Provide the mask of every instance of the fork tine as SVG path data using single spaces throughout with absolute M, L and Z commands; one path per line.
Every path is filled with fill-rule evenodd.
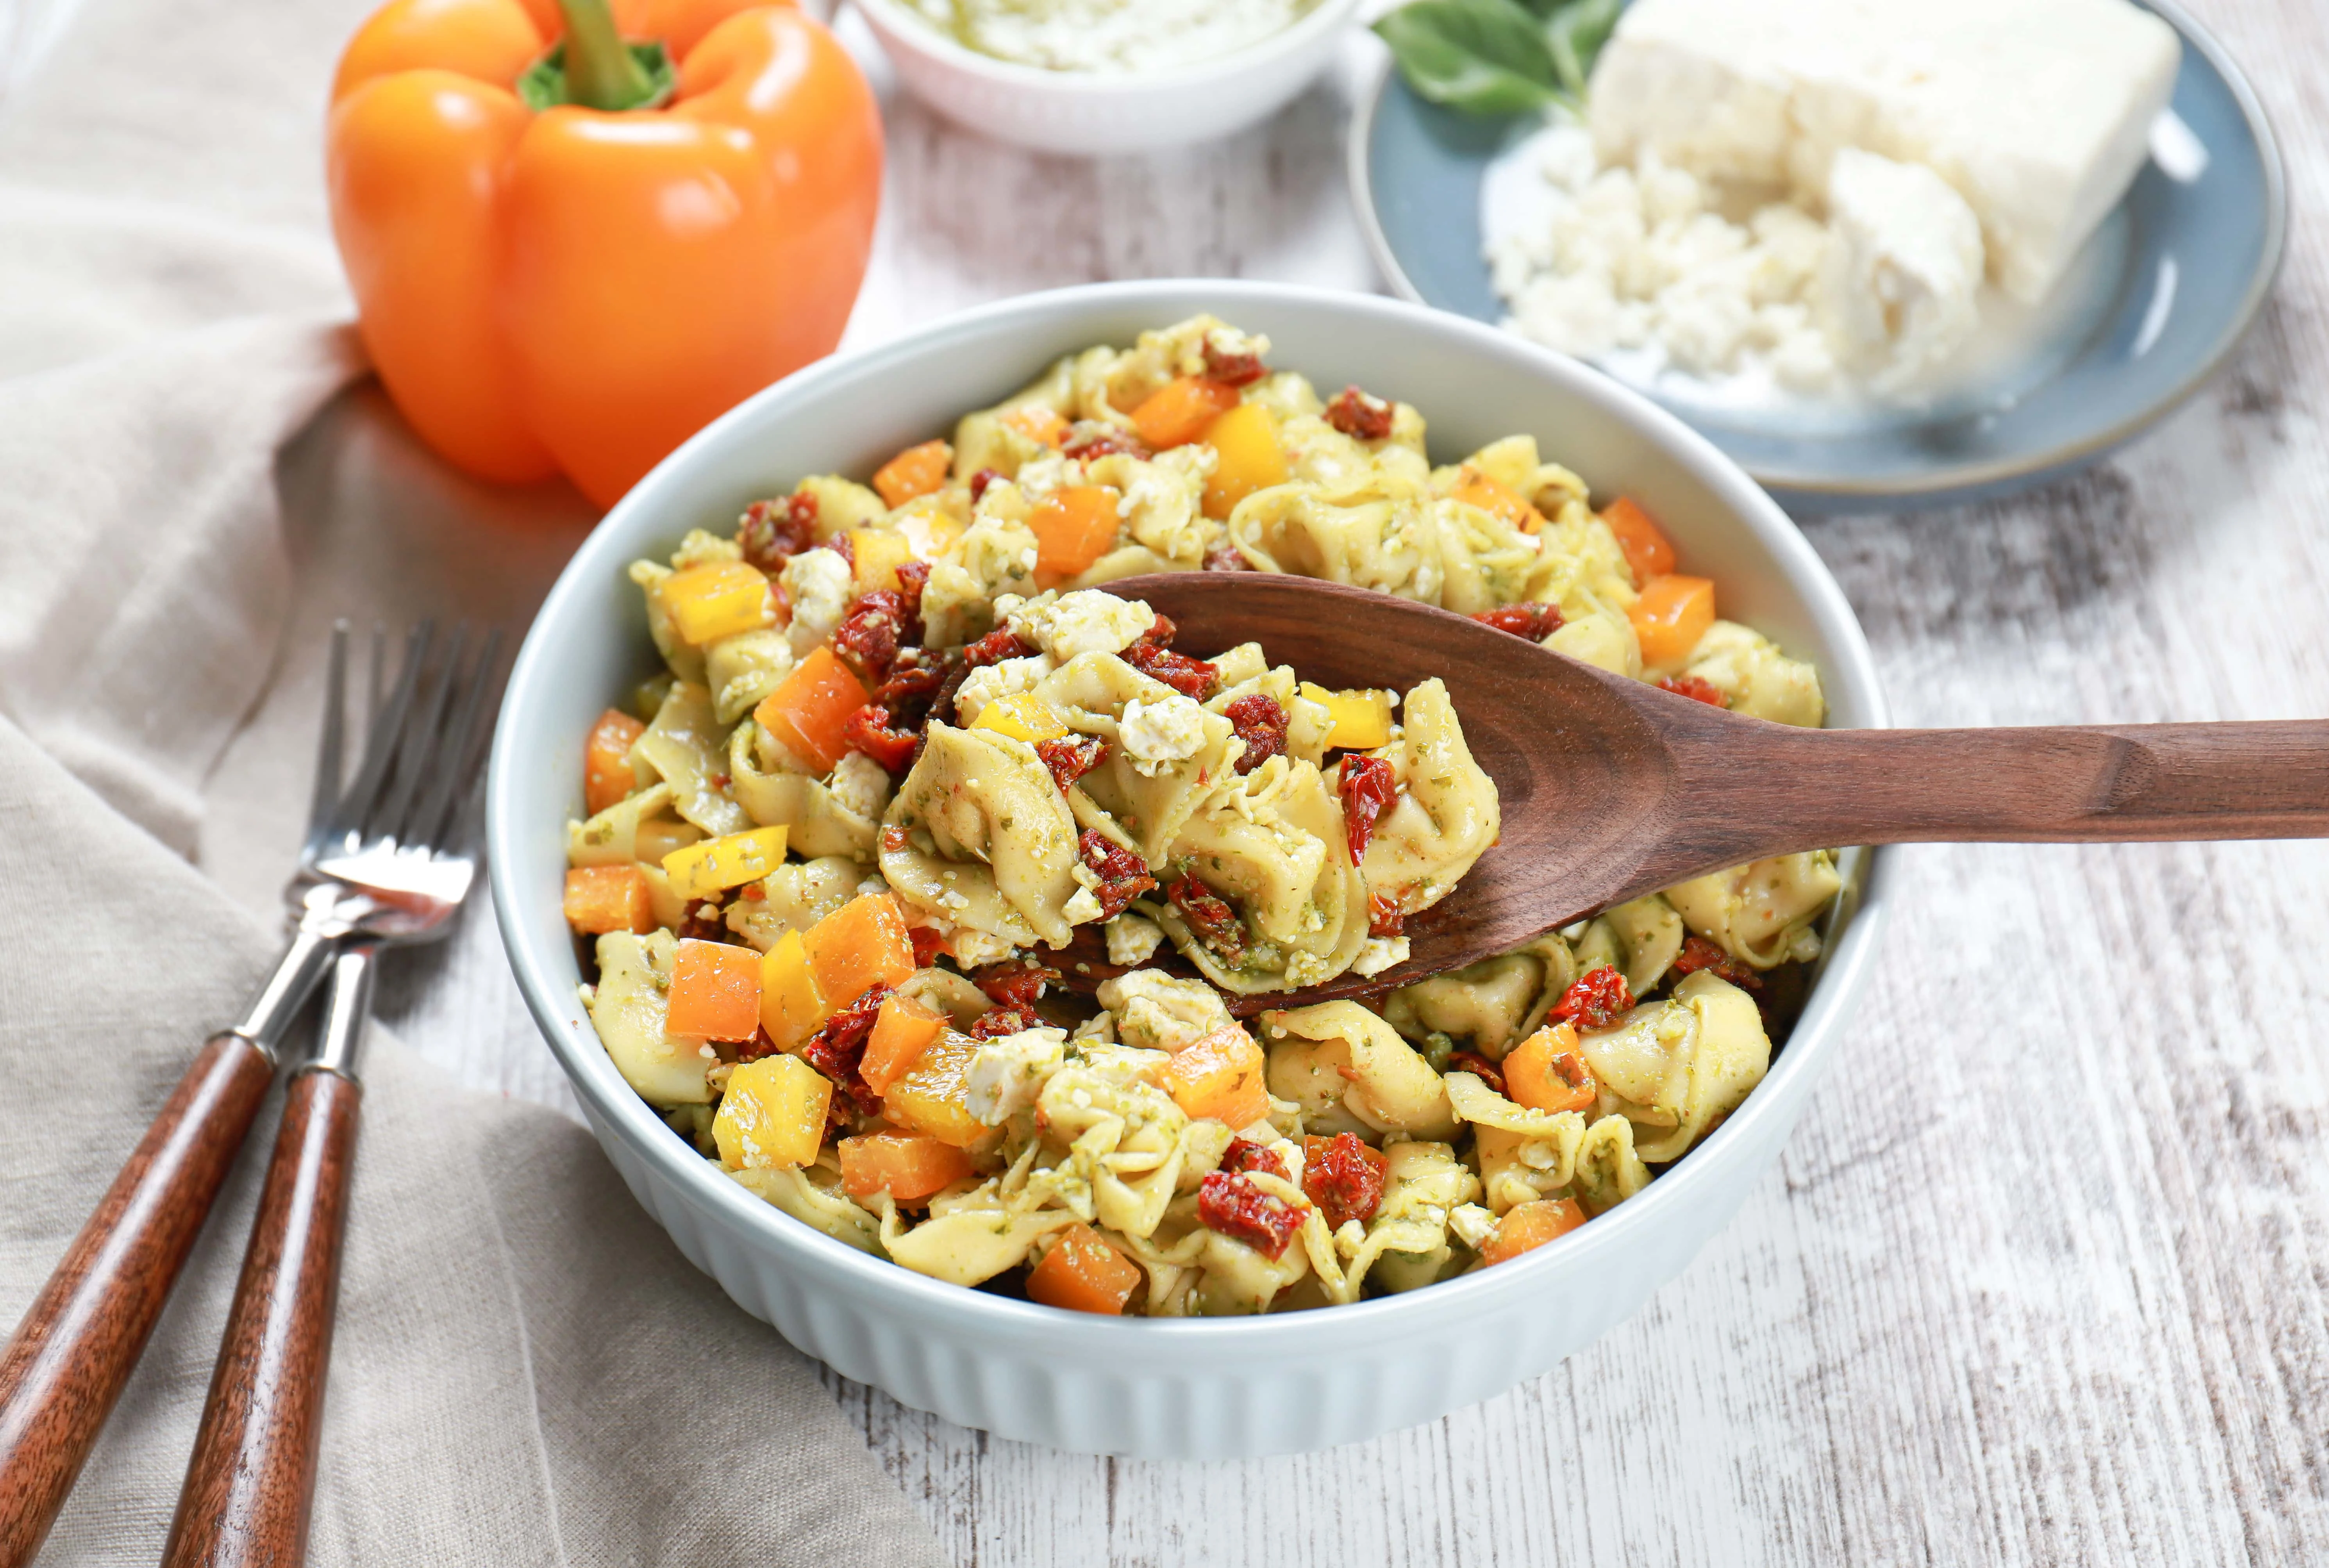
M 490 732 L 488 692 L 495 686 L 502 641 L 501 628 L 491 627 L 471 671 L 447 736 L 447 744 L 426 795 L 414 814 L 408 843 L 444 850 L 452 846 L 450 812 L 457 809 L 460 797 L 481 764 L 480 731 Z
M 433 634 L 433 622 L 423 620 L 408 634 L 404 659 L 395 682 L 384 702 L 376 702 L 371 715 L 371 728 L 358 775 L 343 796 L 331 825 L 331 836 L 336 838 L 362 831 L 390 770 L 424 658 Z M 377 659 L 372 690 L 376 698 L 381 690 Z M 375 634 L 375 653 L 381 649 L 382 639 Z
M 368 825 L 366 838 L 385 838 L 400 843 L 410 842 L 410 820 L 412 804 L 433 775 L 441 746 L 445 710 L 458 677 L 470 632 L 465 622 L 456 625 L 440 668 L 433 676 L 423 673 L 421 691 L 400 737 L 391 788 Z
M 341 789 L 345 716 L 345 679 L 350 624 L 344 617 L 334 623 L 327 662 L 325 699 L 312 787 L 306 834 L 311 844 L 316 843 L 327 824 Z

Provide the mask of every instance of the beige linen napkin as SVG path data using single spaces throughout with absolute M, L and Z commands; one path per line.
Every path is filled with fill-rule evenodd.
M 55 52 L 0 114 L 0 1325 L 13 1327 L 207 1030 L 230 1018 L 277 947 L 272 902 L 299 830 L 317 693 L 316 651 L 329 619 L 478 615 L 518 629 L 590 519 L 563 486 L 511 493 L 470 485 L 429 460 L 366 383 L 322 219 L 318 133 L 332 60 L 363 0 L 240 0 L 231 7 L 93 0 Z M 935 1563 L 935 1546 L 799 1356 L 697 1275 L 631 1199 L 585 1131 L 552 1112 L 464 1091 L 382 1029 L 373 1036 L 315 1519 L 314 1558 L 323 1563 Z M 174 1507 L 271 1134 L 271 1113 L 256 1136 L 42 1557 L 43 1563 L 153 1562 Z M 462 947 L 493 945 L 482 908 Z

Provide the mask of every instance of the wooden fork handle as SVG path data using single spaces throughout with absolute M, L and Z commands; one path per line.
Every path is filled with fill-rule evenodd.
M 35 1554 L 139 1357 L 270 1084 L 274 1062 L 264 1049 L 239 1034 L 222 1033 L 207 1041 L 0 1354 L 0 1568 L 17 1568 Z
M 1748 745 L 1730 726 L 1721 746 L 1710 733 L 1676 750 L 1683 770 L 1700 775 L 1683 793 L 1720 803 L 1720 819 L 1677 826 L 1681 839 L 1712 855 L 1711 838 L 1730 837 L 1716 865 L 1816 846 L 1922 841 L 2130 841 L 2329 837 L 2329 720 L 1946 730 L 1793 730 L 1760 726 Z
M 266 1564 L 289 1568 L 304 1560 L 362 1093 L 357 1081 L 313 1065 L 294 1076 L 164 1561 L 165 1568 L 231 1568 Z

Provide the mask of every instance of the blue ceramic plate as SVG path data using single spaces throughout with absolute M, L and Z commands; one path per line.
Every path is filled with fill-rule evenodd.
M 2170 107 L 2189 132 L 2174 178 L 2151 160 L 2089 247 L 2102 285 L 2077 333 L 2033 380 L 1963 408 L 1839 430 L 1733 422 L 1719 413 L 1661 397 L 1794 510 L 1835 511 L 1946 504 L 2016 491 L 2092 464 L 2164 416 L 2198 389 L 2230 355 L 2264 302 L 2281 258 L 2286 224 L 2285 181 L 2275 138 L 2251 87 L 2211 37 L 2164 0 L 2147 5 L 2180 31 L 2185 46 Z M 1426 102 L 1388 71 L 1354 117 L 1348 158 L 1353 198 L 1375 258 L 1396 291 L 1418 302 L 1493 324 L 1504 315 L 1483 255 L 1482 183 L 1495 158 L 1540 128 L 1537 123 L 1473 118 Z

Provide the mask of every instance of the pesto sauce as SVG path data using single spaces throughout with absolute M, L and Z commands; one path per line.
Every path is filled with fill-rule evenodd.
M 1312 8 L 1317 0 L 906 0 L 911 9 L 966 48 L 1001 60 L 1050 70 L 1111 73 L 1164 70 L 1212 61 L 1282 32 Z

